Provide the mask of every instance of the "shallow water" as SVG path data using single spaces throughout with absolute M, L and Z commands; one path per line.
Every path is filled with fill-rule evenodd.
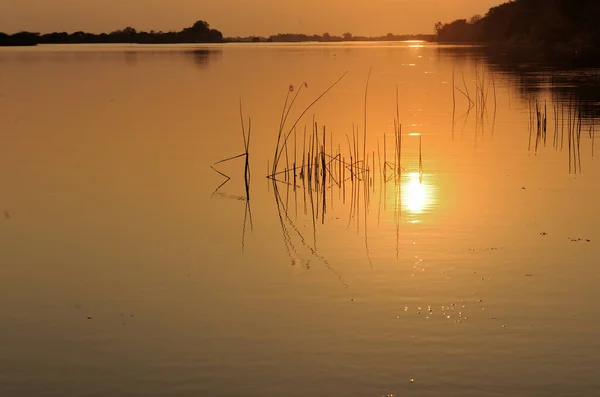
M 105 46 L 53 46 L 0 50 L 0 253 L 0 396 L 388 396 L 507 396 L 592 396 L 600 387 L 598 288 L 600 164 L 594 157 L 597 71 L 541 71 L 533 65 L 510 66 L 485 57 L 478 49 L 413 43 L 345 45 Z M 277 183 L 265 178 L 272 166 L 283 105 L 291 83 L 299 94 L 286 124 L 288 131 L 301 112 L 346 71 L 344 78 L 308 111 L 289 140 L 287 163 L 300 160 L 316 121 L 320 138 L 325 125 L 327 155 L 369 155 L 369 173 L 332 164 L 324 186 L 315 182 L 280 174 Z M 239 110 L 241 99 L 246 128 L 251 117 L 249 202 L 246 198 L 243 158 L 214 166 L 232 179 L 219 188 L 224 178 L 208 166 L 244 152 Z M 402 134 L 401 173 L 395 172 L 394 119 L 396 115 L 396 88 Z M 536 140 L 535 104 L 546 107 L 547 135 Z M 477 99 L 477 87 L 484 87 L 485 109 Z

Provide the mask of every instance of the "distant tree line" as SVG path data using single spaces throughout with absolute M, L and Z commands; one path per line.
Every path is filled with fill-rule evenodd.
M 138 31 L 131 27 L 109 33 L 96 34 L 79 31 L 73 33 L 61 32 L 42 34 L 31 32 L 21 32 L 11 35 L 0 33 L 0 46 L 27 46 L 41 44 L 90 44 L 113 43 L 156 44 L 185 43 L 253 42 L 331 42 L 354 41 L 402 41 L 411 40 L 432 41 L 435 36 L 422 34 L 412 35 L 397 35 L 390 33 L 384 36 L 367 37 L 363 36 L 355 36 L 348 32 L 341 36 L 337 36 L 326 33 L 319 35 L 295 34 L 289 33 L 273 35 L 268 37 L 255 36 L 243 37 L 230 37 L 224 38 L 221 32 L 211 28 L 207 22 L 200 20 L 192 26 L 177 32 L 173 31 L 166 32 L 158 31 Z
M 80 31 L 72 33 L 60 32 L 51 33 L 42 35 L 38 33 L 26 32 L 21 32 L 11 35 L 0 33 L 0 46 L 28 46 L 40 44 L 67 44 L 126 43 L 149 44 L 188 43 L 217 43 L 223 41 L 223 36 L 221 32 L 215 29 L 211 29 L 209 24 L 204 21 L 198 21 L 192 26 L 179 31 L 162 32 L 149 31 L 151 32 L 139 31 L 131 27 L 109 33 L 96 34 Z
M 341 36 L 337 36 L 326 33 L 319 35 L 293 34 L 288 33 L 284 34 L 279 34 L 268 37 L 265 41 L 272 42 L 332 42 L 355 41 L 402 41 L 411 40 L 432 41 L 435 37 L 431 35 L 418 34 L 414 35 L 397 35 L 390 33 L 384 36 L 376 36 L 372 37 L 360 36 L 353 36 L 352 33 L 346 32 Z
M 445 24 L 438 22 L 435 26 L 437 41 L 442 42 L 471 43 L 501 43 L 513 45 L 524 45 L 536 48 L 547 53 L 563 53 L 568 52 L 579 55 L 600 56 L 600 30 L 598 26 L 600 19 L 600 1 L 596 0 L 514 0 L 491 8 L 484 17 L 475 16 L 469 20 L 461 19 Z

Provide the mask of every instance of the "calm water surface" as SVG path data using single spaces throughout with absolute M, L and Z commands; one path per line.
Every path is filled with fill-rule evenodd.
M 404 43 L 390 44 L 343 45 L 137 46 L 41 46 L 33 49 L 0 49 L 0 340 L 0 396 L 592 396 L 600 391 L 599 243 L 600 162 L 594 158 L 598 71 L 551 71 L 485 57 L 476 49 Z M 299 94 L 286 123 L 286 133 L 304 109 L 346 71 L 346 76 L 305 114 L 288 140 L 287 164 L 299 163 L 317 122 L 320 143 L 326 127 L 326 153 L 350 161 L 350 150 L 369 166 L 369 173 L 331 163 L 325 185 L 280 174 L 277 183 L 265 178 L 272 166 L 283 105 L 291 84 Z M 209 165 L 244 152 L 239 109 L 241 98 L 246 128 L 251 117 L 249 202 L 246 195 L 243 157 L 214 166 L 231 178 L 228 182 Z M 396 88 L 402 129 L 401 172 L 395 172 Z M 547 132 L 537 137 L 536 105 L 546 114 Z M 365 133 L 365 90 L 370 67 Z M 278 170 L 287 167 L 284 153 Z

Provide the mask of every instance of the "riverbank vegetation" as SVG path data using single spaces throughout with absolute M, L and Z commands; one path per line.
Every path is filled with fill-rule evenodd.
M 311 35 L 307 34 L 289 33 L 272 35 L 268 37 L 257 36 L 239 37 L 224 37 L 220 30 L 212 29 L 208 23 L 201 20 L 190 27 L 178 32 L 172 31 L 167 32 L 157 31 L 138 31 L 131 27 L 109 33 L 94 34 L 81 31 L 72 33 L 58 32 L 43 34 L 31 32 L 21 32 L 11 35 L 0 33 L 0 46 L 34 46 L 39 44 L 155 44 L 194 43 L 213 43 L 236 42 L 240 43 L 257 42 L 334 42 L 357 41 L 405 41 L 410 40 L 431 41 L 435 38 L 433 34 L 400 35 L 389 33 L 384 36 L 369 37 L 363 36 L 355 36 L 351 33 L 347 32 L 340 36 L 333 35 L 329 33 Z
M 593 0 L 513 0 L 506 3 L 490 8 L 486 15 L 457 20 L 443 24 L 439 21 L 435 26 L 437 42 L 456 43 L 476 43 L 487 44 L 501 49 L 509 53 L 518 53 L 541 57 L 552 60 L 572 60 L 590 63 L 600 63 L 600 34 L 596 24 L 600 16 L 600 2 Z
M 11 35 L 0 33 L 0 46 L 28 46 L 40 44 L 114 44 L 121 43 L 152 44 L 195 43 L 218 43 L 223 41 L 223 36 L 221 32 L 215 29 L 211 29 L 207 22 L 200 20 L 193 25 L 180 31 L 171 31 L 167 32 L 157 31 L 138 31 L 131 27 L 109 33 L 105 33 L 97 34 L 80 31 L 72 33 L 62 32 L 58 32 L 43 34 L 28 32 L 21 32 Z

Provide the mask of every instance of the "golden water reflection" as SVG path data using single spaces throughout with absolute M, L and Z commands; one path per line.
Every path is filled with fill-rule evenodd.
M 436 187 L 430 174 L 425 174 L 421 175 L 419 172 L 411 172 L 403 175 L 401 185 L 401 190 L 400 194 L 402 207 L 403 211 L 415 215 L 421 215 L 430 211 L 435 206 L 437 201 Z

